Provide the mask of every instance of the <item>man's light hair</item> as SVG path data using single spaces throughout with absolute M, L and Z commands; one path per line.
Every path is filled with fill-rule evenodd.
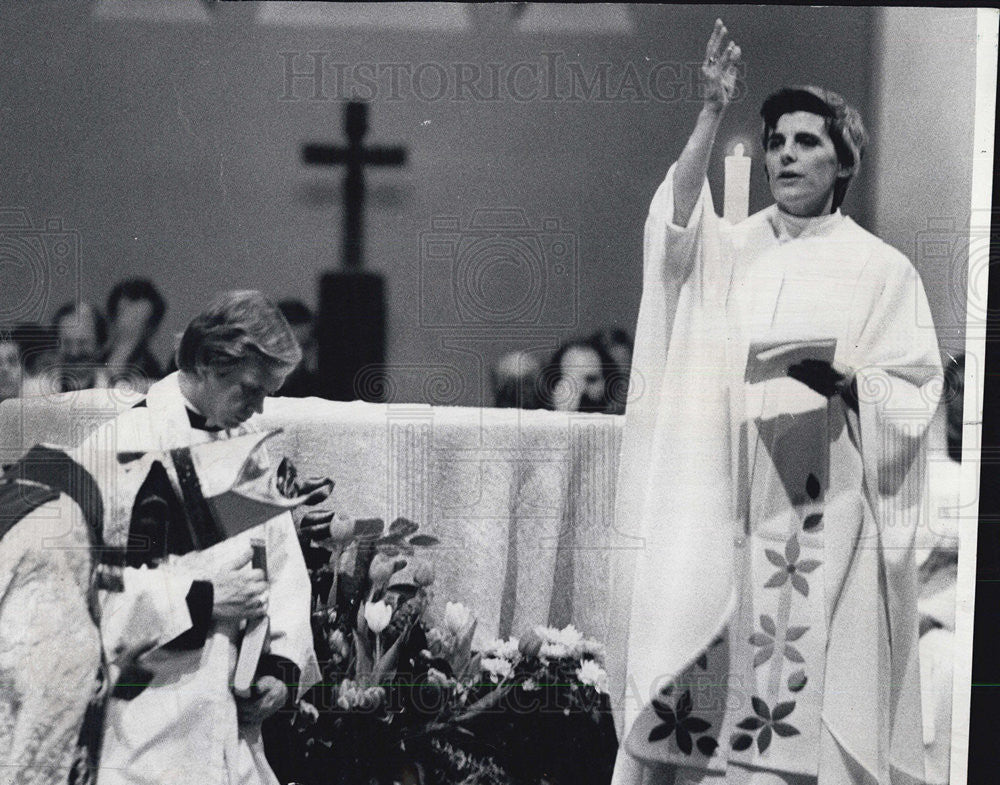
M 301 350 L 292 331 L 281 311 L 258 290 L 229 291 L 221 295 L 189 323 L 182 336 L 176 354 L 177 367 L 186 372 L 194 372 L 198 367 L 224 373 L 248 358 L 268 368 L 291 368 L 298 364 L 302 356 Z

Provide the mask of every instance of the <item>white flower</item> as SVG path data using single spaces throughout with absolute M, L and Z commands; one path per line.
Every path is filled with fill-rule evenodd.
M 597 661 L 599 665 L 604 662 L 606 654 L 605 646 L 600 642 L 590 639 L 584 639 L 581 643 L 579 648 L 582 655 L 586 655 Z
M 378 634 L 384 630 L 388 625 L 391 619 L 393 611 L 392 607 L 383 601 L 377 602 L 369 602 L 365 604 L 364 613 L 365 620 L 369 628 L 373 633 Z
M 309 718 L 311 722 L 316 722 L 319 718 L 319 711 L 314 705 L 302 699 L 298 704 L 299 711 L 305 716 Z
M 583 662 L 577 672 L 577 676 L 582 684 L 593 686 L 600 692 L 604 693 L 608 693 L 608 674 L 597 663 L 591 660 L 588 660 Z
M 558 638 L 559 632 L 557 629 L 550 627 L 546 627 L 542 625 L 538 625 L 534 629 L 535 634 L 539 636 L 543 642 L 556 642 Z
M 509 678 L 513 673 L 513 666 L 508 660 L 497 657 L 486 657 L 481 660 L 481 666 L 482 670 L 490 674 L 494 681 L 503 678 Z
M 539 657 L 546 659 L 561 659 L 570 656 L 570 651 L 567 646 L 561 643 L 547 643 L 542 644 L 539 653 Z
M 537 683 L 534 679 L 529 677 L 524 682 L 522 686 L 525 691 L 530 692 L 535 691 L 539 688 Z
M 512 638 L 508 640 L 497 639 L 490 643 L 483 651 L 484 656 L 493 657 L 500 657 L 515 662 L 520 658 L 519 646 L 519 642 L 518 638 Z
M 472 612 L 461 603 L 447 602 L 445 613 L 445 625 L 449 631 L 458 636 L 464 633 L 472 620 Z
M 556 632 L 553 642 L 561 643 L 571 650 L 579 646 L 584 636 L 571 624 L 561 630 Z

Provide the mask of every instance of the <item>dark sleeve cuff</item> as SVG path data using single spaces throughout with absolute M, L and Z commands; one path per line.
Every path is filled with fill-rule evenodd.
M 209 581 L 197 580 L 192 583 L 186 598 L 189 614 L 193 624 L 189 629 L 162 647 L 169 650 L 194 650 L 203 647 L 211 625 L 214 596 L 213 584 Z
M 256 675 L 256 679 L 269 674 L 285 684 L 288 690 L 285 707 L 289 707 L 294 704 L 298 689 L 301 672 L 299 667 L 290 660 L 284 657 L 268 653 L 261 656 Z

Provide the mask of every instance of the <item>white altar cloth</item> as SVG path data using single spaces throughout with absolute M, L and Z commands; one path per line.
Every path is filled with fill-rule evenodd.
M 292 458 L 301 474 L 327 474 L 337 481 L 330 506 L 353 517 L 409 518 L 443 541 L 428 554 L 437 571 L 432 610 L 442 614 L 446 601 L 463 601 L 478 617 L 477 643 L 499 636 L 520 635 L 535 624 L 574 625 L 588 636 L 605 639 L 609 547 L 629 547 L 613 530 L 614 490 L 623 417 L 534 411 L 276 398 L 265 402 L 264 425 L 284 429 L 269 449 Z M 113 390 L 90 390 L 40 398 L 0 402 L 0 461 L 7 465 L 37 441 L 73 447 L 93 428 L 140 398 Z

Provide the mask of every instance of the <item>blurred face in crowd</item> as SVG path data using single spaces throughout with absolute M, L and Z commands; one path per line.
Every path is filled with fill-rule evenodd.
M 775 127 L 768 137 L 765 161 L 769 183 L 775 201 L 782 210 L 796 216 L 813 217 L 829 213 L 832 207 L 834 186 L 838 177 L 846 175 L 847 171 L 839 163 L 835 147 L 827 129 L 824 118 L 811 112 L 795 111 L 780 116 Z
M 302 350 L 303 356 L 300 366 L 310 370 L 314 370 L 316 365 L 317 341 L 316 341 L 312 324 L 308 323 L 289 323 L 297 342 Z
M 201 367 L 193 375 L 193 384 L 189 397 L 191 401 L 202 413 L 210 425 L 228 429 L 236 427 L 250 418 L 253 414 L 262 412 L 264 398 L 273 395 L 282 385 L 292 369 L 288 367 L 275 368 L 251 359 L 245 359 L 236 365 L 224 371 Z
M 98 361 L 100 349 L 94 312 L 88 305 L 82 304 L 75 313 L 68 314 L 61 319 L 58 325 L 58 340 L 59 362 L 65 365 L 84 365 L 93 364 Z
M 153 304 L 147 299 L 132 299 L 124 297 L 118 301 L 114 328 L 120 334 L 137 334 L 145 336 L 150 332 L 150 320 L 153 314 Z
M 554 391 L 554 405 L 557 410 L 566 411 L 602 411 L 604 407 L 604 377 L 600 355 L 594 349 L 583 346 L 572 346 L 562 356 L 560 370 L 560 379 Z
M 19 348 L 16 343 L 9 341 L 0 341 L 0 400 L 19 396 L 21 391 L 22 375 L 22 367 Z

